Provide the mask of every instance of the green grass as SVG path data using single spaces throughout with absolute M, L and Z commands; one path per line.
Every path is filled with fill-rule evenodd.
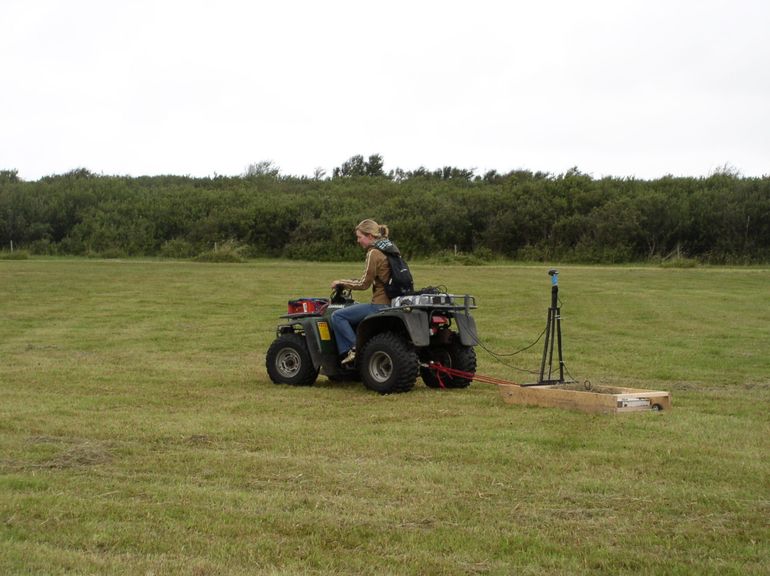
M 0 574 L 159 574 L 766 574 L 770 565 L 770 358 L 770 268 L 562 267 L 561 290 L 565 356 L 569 373 L 578 380 L 673 391 L 673 411 L 610 416 L 504 404 L 494 386 L 478 383 L 465 390 L 432 390 L 420 385 L 407 395 L 379 396 L 354 383 L 331 383 L 322 377 L 311 389 L 274 386 L 265 375 L 264 357 L 288 298 L 327 295 L 330 279 L 355 274 L 359 265 L 258 261 L 235 266 L 184 262 L 57 259 L 0 261 Z M 419 285 L 441 285 L 477 296 L 476 320 L 486 348 L 499 353 L 514 352 L 533 342 L 544 328 L 551 289 L 545 266 L 442 267 L 415 263 L 412 267 Z M 542 350 L 541 343 L 501 363 L 479 348 L 479 372 L 522 382 L 533 381 Z

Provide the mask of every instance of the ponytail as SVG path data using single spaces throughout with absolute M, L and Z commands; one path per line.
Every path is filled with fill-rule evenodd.
M 388 238 L 389 234 L 388 226 L 379 224 L 375 221 L 371 219 L 365 219 L 356 226 L 355 230 L 371 236 L 377 239 L 384 238 Z

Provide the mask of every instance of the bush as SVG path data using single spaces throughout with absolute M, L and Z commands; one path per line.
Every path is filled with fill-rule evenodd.
M 241 254 L 242 249 L 238 247 L 236 243 L 229 241 L 220 245 L 216 243 L 213 250 L 208 251 L 198 254 L 193 260 L 197 262 L 222 263 L 242 263 L 246 261 Z
M 160 253 L 161 256 L 166 258 L 185 259 L 194 257 L 196 255 L 196 251 L 193 245 L 189 241 L 182 239 L 177 238 L 167 241 L 161 246 Z
M 660 266 L 663 268 L 693 268 L 698 266 L 699 264 L 696 259 L 679 256 L 660 261 Z
M 475 250 L 471 253 L 457 252 L 446 250 L 440 252 L 433 257 L 429 259 L 429 262 L 437 264 L 458 264 L 466 266 L 475 266 L 487 264 L 494 259 L 494 254 L 489 248 L 481 247 Z
M 58 244 L 53 244 L 47 239 L 41 239 L 31 242 L 29 245 L 29 249 L 31 254 L 38 255 L 54 255 L 58 254 Z
M 0 251 L 0 260 L 24 260 L 29 259 L 29 252 L 26 250 L 16 250 L 12 252 L 8 251 Z
M 128 257 L 126 251 L 119 248 L 106 248 L 102 250 L 97 252 L 90 252 L 86 255 L 90 258 L 115 259 L 119 259 Z

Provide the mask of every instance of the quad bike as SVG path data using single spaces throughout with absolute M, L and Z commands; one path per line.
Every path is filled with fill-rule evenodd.
M 336 310 L 354 304 L 350 291 L 338 289 L 328 298 L 310 298 L 289 301 L 289 313 L 282 316 L 286 321 L 278 325 L 276 338 L 267 351 L 266 368 L 272 383 L 311 386 L 321 372 L 331 380 L 361 380 L 368 389 L 382 393 L 407 392 L 413 388 L 419 373 L 426 385 L 432 388 L 464 388 L 470 384 L 476 369 L 476 356 L 474 347 L 477 343 L 476 324 L 469 311 L 476 308 L 475 299 L 469 295 L 460 296 L 444 293 L 434 289 L 393 299 L 390 306 L 366 317 L 356 326 L 356 360 L 353 366 L 341 366 L 332 327 L 331 316 Z M 454 369 L 453 375 L 442 375 L 431 366 L 438 365 Z

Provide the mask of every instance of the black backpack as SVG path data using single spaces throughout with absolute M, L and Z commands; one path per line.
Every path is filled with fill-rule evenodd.
M 385 291 L 388 297 L 391 299 L 413 293 L 414 287 L 413 278 L 406 261 L 398 254 L 384 252 L 388 259 L 391 273 L 389 281 L 385 285 Z

